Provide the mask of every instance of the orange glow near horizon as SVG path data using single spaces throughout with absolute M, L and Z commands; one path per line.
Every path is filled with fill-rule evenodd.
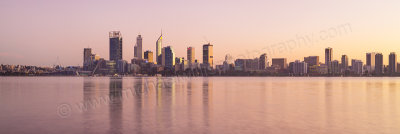
M 0 4 L 0 15 L 2 19 L 0 27 L 4 31 L 0 33 L 0 64 L 16 64 L 49 66 L 59 63 L 64 66 L 71 65 L 82 65 L 82 49 L 88 47 L 102 58 L 108 59 L 109 52 L 108 31 L 121 31 L 123 39 L 123 59 L 129 61 L 133 58 L 133 48 L 136 36 L 140 33 L 143 37 L 143 51 L 150 50 L 156 53 L 156 41 L 160 34 L 159 30 L 163 28 L 163 46 L 173 46 L 177 57 L 186 57 L 186 47 L 191 46 L 198 49 L 195 56 L 201 63 L 202 45 L 209 42 L 214 45 L 214 64 L 221 64 L 227 53 L 236 58 L 254 58 L 263 53 L 268 53 L 268 59 L 275 58 L 287 58 L 289 62 L 302 59 L 307 56 L 320 56 L 320 59 L 324 59 L 324 48 L 333 47 L 333 60 L 339 60 L 342 54 L 348 55 L 349 59 L 358 59 L 365 62 L 365 52 L 381 52 L 384 56 L 384 64 L 388 65 L 388 56 L 391 51 L 400 54 L 400 38 L 396 37 L 400 34 L 400 20 L 396 13 L 400 12 L 398 1 L 384 2 L 373 2 L 357 0 L 351 1 L 335 1 L 329 2 L 312 0 L 308 1 L 229 1 L 181 1 L 175 0 L 167 1 L 98 1 L 94 2 L 84 1 L 52 1 L 48 0 L 32 1 L 22 1 L 2 0 Z

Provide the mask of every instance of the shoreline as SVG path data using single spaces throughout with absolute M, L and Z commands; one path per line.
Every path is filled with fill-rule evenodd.
M 399 77 L 400 79 L 400 76 L 272 76 L 274 75 L 268 76 L 253 76 L 249 75 L 237 76 L 231 76 L 227 75 L 221 76 L 217 75 L 211 76 L 82 76 L 64 75 L 0 75 L 0 77 L 108 77 L 113 78 L 132 77 L 163 77 L 167 78 L 172 77 L 181 77 L 179 78 L 188 77 L 283 77 L 302 78 L 314 78 L 323 77 L 327 78 L 331 77 L 338 78 L 338 77 L 345 78 L 353 78 L 351 77 L 359 78 L 366 77 L 364 78 L 382 77 L 392 78 Z

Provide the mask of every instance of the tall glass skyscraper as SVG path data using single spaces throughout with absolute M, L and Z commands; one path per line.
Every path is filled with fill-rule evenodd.
M 331 60 L 332 62 L 332 48 L 329 47 L 325 49 L 325 64 L 328 65 Z
M 383 59 L 383 54 L 381 53 L 376 53 L 375 58 L 375 74 L 379 75 L 383 74 L 384 70 Z
M 341 60 L 341 71 L 344 72 L 347 70 L 348 70 L 348 65 L 349 61 L 348 60 L 348 56 L 346 55 L 342 55 Z
M 390 74 L 391 73 L 396 73 L 398 71 L 397 68 L 397 56 L 395 52 L 391 52 L 389 56 L 389 66 L 388 66 Z
M 134 56 L 137 58 L 141 59 L 143 58 L 142 43 L 142 39 L 141 35 L 138 35 L 136 43 L 136 46 L 134 48 Z
M 161 65 L 162 63 L 162 55 L 161 57 L 162 51 L 162 31 L 161 34 L 156 43 L 156 61 L 158 65 Z
M 89 67 L 92 63 L 92 53 L 91 48 L 84 48 L 83 66 L 84 70 L 88 70 Z
M 194 63 L 195 59 L 195 48 L 193 47 L 188 47 L 187 50 L 187 57 L 189 64 L 190 65 Z
M 109 33 L 109 39 L 110 43 L 109 56 L 110 61 L 115 61 L 122 60 L 122 37 L 120 32 L 118 31 L 112 31 L 110 32 Z
M 212 46 L 209 42 L 208 44 L 204 44 L 203 47 L 203 64 L 211 68 L 213 68 L 213 44 Z
M 172 69 L 175 64 L 175 54 L 173 48 L 170 46 L 166 46 L 168 47 L 164 47 L 162 50 L 162 65 L 167 68 Z
M 371 73 L 375 71 L 375 61 L 376 63 L 375 59 L 376 53 L 374 52 L 370 52 L 372 53 L 367 53 L 366 56 L 366 64 L 368 72 Z

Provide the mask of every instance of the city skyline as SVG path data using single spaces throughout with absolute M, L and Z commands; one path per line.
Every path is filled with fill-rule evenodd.
M 333 1 L 309 0 L 154 0 L 67 0 L 0 0 L 0 107 L 0 134 L 29 133 L 60 133 L 111 134 L 148 133 L 187 134 L 193 133 L 216 134 L 232 133 L 245 134 L 250 133 L 297 134 L 362 134 L 369 133 L 400 134 L 400 108 L 397 102 L 400 102 L 400 37 L 400 19 L 397 15 L 400 11 L 400 1 L 337 0 Z
M 390 52 L 400 52 L 399 40 L 396 36 L 400 28 L 398 24 L 400 20 L 395 16 L 389 14 L 400 10 L 395 7 L 399 2 L 386 3 L 364 2 L 358 6 L 359 1 L 320 2 L 316 1 L 312 4 L 295 2 L 298 6 L 293 6 L 284 2 L 274 2 L 268 1 L 251 3 L 243 1 L 225 2 L 214 2 L 210 1 L 192 2 L 171 1 L 167 2 L 131 2 L 121 1 L 112 3 L 106 2 L 93 3 L 72 1 L 67 2 L 43 1 L 33 3 L 29 1 L 22 3 L 18 1 L 10 1 L 6 0 L 1 2 L 2 18 L 8 18 L 1 22 L 1 27 L 5 32 L 0 33 L 0 64 L 12 64 L 50 66 L 58 63 L 64 66 L 73 65 L 71 66 L 82 65 L 82 58 L 81 48 L 89 47 L 102 57 L 108 59 L 108 48 L 107 31 L 121 31 L 124 39 L 123 52 L 123 60 L 129 60 L 134 57 L 133 48 L 136 42 L 136 38 L 139 34 L 143 36 L 143 51 L 148 50 L 155 52 L 154 43 L 159 36 L 160 29 L 164 30 L 163 46 L 173 46 L 177 56 L 185 57 L 187 47 L 192 46 L 198 50 L 206 43 L 211 42 L 214 46 L 214 64 L 221 64 L 226 54 L 229 54 L 236 58 L 256 58 L 262 53 L 267 53 L 271 59 L 285 57 L 289 61 L 301 60 L 307 56 L 318 56 L 323 57 L 324 53 L 319 51 L 327 47 L 335 48 L 332 60 L 340 60 L 341 55 L 346 55 L 351 59 L 360 59 L 365 63 L 365 52 L 381 52 L 384 57 L 383 63 L 387 66 Z M 281 42 L 315 36 L 314 42 L 307 45 L 297 46 L 288 50 L 283 50 L 278 46 Z M 348 25 L 348 32 L 325 37 L 323 41 L 320 37 L 322 31 L 328 32 L 339 31 L 341 25 Z M 216 9 L 222 5 L 227 8 L 222 11 Z M 261 49 L 266 51 L 255 54 L 253 52 Z M 268 48 L 275 53 L 271 53 L 262 48 Z M 373 11 L 369 9 L 384 8 L 385 9 Z M 37 19 L 31 22 L 33 13 Z M 196 55 L 195 59 L 202 59 L 201 55 Z M 340 12 L 330 12 L 340 8 Z M 298 16 L 303 16 L 308 19 L 302 19 Z M 187 6 L 178 6 L 183 3 Z M 211 10 L 204 11 L 205 7 Z

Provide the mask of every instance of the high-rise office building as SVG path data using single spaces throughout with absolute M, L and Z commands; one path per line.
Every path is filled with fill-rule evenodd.
M 352 59 L 352 65 L 351 69 L 352 67 L 352 72 L 355 74 L 363 74 L 363 62 L 360 60 Z
M 175 54 L 172 47 L 171 46 L 167 46 L 167 47 L 162 48 L 162 65 L 167 68 L 172 69 L 175 64 Z
M 328 72 L 331 74 L 339 74 L 340 69 L 338 68 L 340 68 L 339 63 L 339 61 L 335 60 L 331 61 L 328 63 Z
M 293 71 L 294 75 L 303 75 L 307 74 L 307 67 L 308 69 L 307 64 L 306 62 L 301 62 L 298 60 L 296 60 L 293 64 L 292 62 L 293 66 Z
M 319 56 L 311 56 L 307 57 L 304 57 L 304 63 L 305 61 L 308 65 L 309 66 L 319 66 L 320 65 L 319 60 Z
M 376 53 L 372 52 L 373 53 L 366 53 L 366 68 L 369 73 L 371 73 L 375 71 L 375 57 Z
M 136 58 L 143 59 L 142 43 L 142 39 L 141 35 L 138 35 L 136 42 L 135 48 L 134 50 L 134 54 Z
M 184 57 L 175 57 L 175 65 L 179 64 L 184 63 L 184 59 L 185 61 Z
M 158 65 L 162 65 L 162 31 L 160 36 L 156 42 L 156 61 Z
M 92 53 L 91 48 L 84 48 L 83 59 L 83 66 L 84 70 L 88 70 L 89 67 L 92 63 Z
M 109 54 L 109 59 L 115 61 L 122 60 L 122 37 L 120 32 L 118 31 L 112 31 L 110 32 L 109 33 L 109 41 L 110 45 Z
M 153 52 L 148 50 L 149 51 L 145 51 L 144 54 L 144 59 L 147 60 L 147 61 L 152 63 L 153 61 Z
M 213 44 L 212 46 L 209 42 L 208 44 L 204 44 L 203 47 L 203 64 L 211 68 L 213 68 Z
M 259 58 L 259 69 L 262 70 L 266 69 L 269 65 L 268 66 L 269 62 L 268 64 L 267 54 L 266 53 L 262 54 Z
M 328 65 L 331 60 L 332 62 L 332 54 L 333 56 L 332 51 L 333 51 L 332 48 L 329 47 L 325 49 L 325 64 Z
M 195 48 L 193 47 L 188 47 L 187 50 L 187 57 L 189 64 L 190 65 L 194 63 L 195 57 Z
M 287 65 L 288 67 L 287 63 L 287 59 L 285 58 L 272 58 L 272 66 L 279 67 L 281 69 L 287 69 Z
M 341 60 L 341 69 L 343 73 L 345 71 L 348 70 L 349 63 L 347 55 L 342 55 Z
M 138 58 L 137 47 L 135 44 L 134 49 L 134 58 Z
M 400 72 L 400 63 L 397 63 L 397 71 Z
M 376 53 L 375 58 L 375 74 L 381 75 L 381 73 L 382 75 L 384 70 L 383 61 L 383 57 L 382 53 Z
M 396 73 L 398 71 L 397 68 L 397 56 L 395 52 L 391 52 L 389 56 L 389 72 L 392 73 Z

